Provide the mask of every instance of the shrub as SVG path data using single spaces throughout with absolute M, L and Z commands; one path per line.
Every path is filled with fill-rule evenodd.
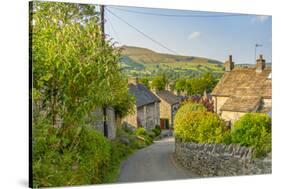
M 175 124 L 174 129 L 176 138 L 189 142 L 208 143 L 219 143 L 222 141 L 224 133 L 226 132 L 227 128 L 223 121 L 219 118 L 217 114 L 210 112 L 206 112 L 206 109 L 202 105 L 198 104 L 194 104 L 187 103 L 180 108 L 176 114 L 175 119 Z
M 144 129 L 146 128 L 140 127 L 136 129 L 135 134 L 137 136 L 147 136 L 148 134 L 146 130 Z
M 153 143 L 153 139 L 150 135 L 149 137 L 149 134 L 144 128 L 140 127 L 141 128 L 137 128 L 135 132 L 135 135 L 143 138 L 146 145 L 149 145 Z
M 108 178 L 113 178 L 111 170 L 111 146 L 108 140 L 99 133 L 87 127 L 77 127 L 69 128 L 67 131 L 61 132 L 62 128 L 52 128 L 45 120 L 41 120 L 33 125 L 33 135 L 32 144 L 33 154 L 32 158 L 33 164 L 33 187 L 41 187 L 56 186 L 89 184 L 109 182 Z
M 254 156 L 259 157 L 266 155 L 267 153 L 271 151 L 271 119 L 267 114 L 259 113 L 247 113 L 234 123 L 234 127 L 230 135 L 230 139 L 232 143 L 237 143 L 242 145 L 245 146 L 253 147 L 255 149 Z
M 156 129 L 161 130 L 160 125 L 156 125 L 155 128 Z
M 147 141 L 148 142 L 145 142 L 145 138 L 150 138 L 145 130 L 143 132 L 143 127 L 141 130 L 140 128 L 134 132 L 129 132 L 131 133 L 126 132 L 126 129 L 122 127 L 117 129 L 117 137 L 119 141 L 119 142 L 124 143 L 133 151 L 137 149 L 140 149 L 145 147 L 149 144 L 152 144 Z M 137 136 L 141 136 L 144 140 L 141 140 L 137 138 Z
M 153 131 L 155 135 L 155 137 L 160 135 L 161 134 L 161 130 L 159 125 L 156 125 L 154 129 L 152 129 L 152 133 Z
M 153 140 L 156 136 L 155 132 L 151 131 L 152 132 L 148 132 L 148 136 Z

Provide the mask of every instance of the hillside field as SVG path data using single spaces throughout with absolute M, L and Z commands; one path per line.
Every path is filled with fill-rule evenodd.
M 175 79 L 181 77 L 192 77 L 207 72 L 213 73 L 215 75 L 221 75 L 223 72 L 223 66 L 222 62 L 215 60 L 200 57 L 186 56 L 182 56 L 166 54 L 158 53 L 148 49 L 136 47 L 132 47 L 124 46 L 120 65 L 122 72 L 127 74 L 128 76 L 147 77 L 152 77 L 160 73 L 164 73 L 171 79 Z

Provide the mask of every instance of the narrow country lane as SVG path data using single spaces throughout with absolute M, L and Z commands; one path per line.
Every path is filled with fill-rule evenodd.
M 194 178 L 198 176 L 184 169 L 179 165 L 175 161 L 173 157 L 174 147 L 174 137 L 169 137 L 163 139 L 159 141 L 155 141 L 152 145 L 146 148 L 140 150 L 135 153 L 122 163 L 120 171 L 119 178 L 117 182 L 121 183 L 124 182 L 136 182 L 151 181 L 155 181 L 181 179 Z

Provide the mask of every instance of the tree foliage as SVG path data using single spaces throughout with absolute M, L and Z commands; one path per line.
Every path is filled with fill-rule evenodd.
M 127 83 L 126 79 L 120 74 L 118 64 L 120 53 L 110 42 L 103 41 L 103 37 L 100 31 L 99 20 L 92 5 L 69 4 L 63 3 L 36 2 L 33 13 L 32 46 L 32 60 L 33 90 L 44 103 L 45 109 L 54 120 L 57 115 L 63 119 L 65 125 L 77 123 L 95 107 L 110 105 L 117 108 L 122 115 L 127 113 L 133 100 L 128 94 Z
M 175 85 L 175 89 L 178 91 L 181 91 L 186 92 L 187 95 L 201 95 L 205 92 L 204 91 L 208 92 L 208 93 L 212 91 L 215 86 L 217 82 L 217 79 L 210 73 L 206 73 L 198 77 L 192 78 L 180 78 L 176 81 Z
M 139 82 L 140 80 L 140 84 L 141 83 L 147 87 L 149 89 L 150 89 L 149 80 L 149 79 L 145 77 L 141 77 L 143 78 L 140 78 Z
M 151 85 L 153 86 L 151 87 L 157 90 L 164 90 L 168 82 L 168 81 L 165 74 L 161 74 L 153 78 L 152 83 Z
M 111 182 L 117 172 L 122 156 L 121 151 L 128 151 L 122 145 L 112 144 L 103 136 L 92 129 L 86 126 L 85 119 L 96 107 L 112 106 L 121 117 L 132 111 L 134 101 L 133 97 L 128 95 L 127 79 L 120 73 L 118 63 L 120 56 L 120 51 L 116 49 L 111 41 L 104 40 L 99 25 L 99 19 L 94 6 L 90 5 L 36 1 L 31 11 L 32 15 L 30 23 L 32 24 L 31 37 L 32 83 L 32 102 L 34 106 L 33 112 L 32 139 L 32 155 L 34 187 L 75 185 Z M 58 117 L 63 121 L 61 126 L 55 128 Z M 112 154 L 118 155 L 113 158 Z

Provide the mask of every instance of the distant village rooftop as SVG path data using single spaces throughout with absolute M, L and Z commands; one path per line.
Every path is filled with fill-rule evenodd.
M 160 90 L 162 91 L 157 91 L 156 94 L 158 96 L 162 99 L 164 100 L 171 105 L 176 104 L 180 102 L 181 102 L 181 98 L 170 91 L 166 90 Z
M 150 104 L 156 102 L 160 102 L 160 99 L 154 94 L 144 85 L 138 82 L 138 78 L 130 78 L 129 81 L 129 93 L 135 96 L 136 100 L 136 106 L 139 107 Z

